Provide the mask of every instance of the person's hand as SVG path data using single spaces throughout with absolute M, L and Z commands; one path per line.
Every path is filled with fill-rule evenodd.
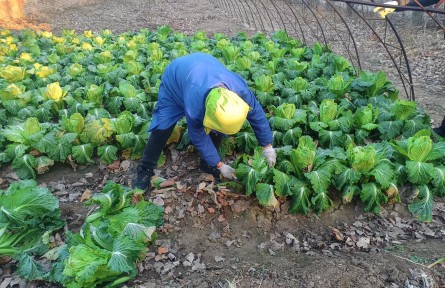
M 263 147 L 262 155 L 266 158 L 267 163 L 270 168 L 275 165 L 277 156 L 275 149 L 271 146 L 273 145 L 268 145 L 270 146 Z
M 235 169 L 230 166 L 226 164 L 222 164 L 218 169 L 219 169 L 222 176 L 230 180 L 232 180 L 237 179 L 235 175 Z
M 387 8 L 381 7 L 377 7 L 372 11 L 379 14 L 381 18 L 385 18 L 387 14 L 393 13 L 395 10 L 395 8 Z M 398 5 L 398 2 L 396 1 L 388 1 L 390 2 L 386 2 L 383 4 L 392 5 Z

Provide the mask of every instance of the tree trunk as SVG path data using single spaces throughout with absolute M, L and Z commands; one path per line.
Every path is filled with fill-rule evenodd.
M 0 19 L 3 20 L 15 20 L 20 19 L 24 17 L 24 4 L 25 0 L 0 0 Z

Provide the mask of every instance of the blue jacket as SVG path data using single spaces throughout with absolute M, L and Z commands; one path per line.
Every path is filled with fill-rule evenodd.
M 205 111 L 205 100 L 211 89 L 217 87 L 224 87 L 238 94 L 251 108 L 247 118 L 254 131 L 259 144 L 263 146 L 270 144 L 273 138 L 269 123 L 261 106 L 243 78 L 239 75 L 227 69 L 224 65 L 211 55 L 203 53 L 195 53 L 174 59 L 166 68 L 161 78 L 157 104 L 154 111 L 149 131 L 158 130 L 164 130 L 172 126 L 184 116 L 187 122 L 189 137 L 192 143 L 200 153 L 202 158 L 211 166 L 215 166 L 221 159 L 209 135 L 205 133 L 203 122 Z
M 421 0 L 417 1 L 423 6 L 424 6 L 424 7 L 433 5 L 438 3 L 440 1 L 438 0 Z M 405 5 L 408 6 L 418 6 L 416 2 L 412 0 L 410 1 Z

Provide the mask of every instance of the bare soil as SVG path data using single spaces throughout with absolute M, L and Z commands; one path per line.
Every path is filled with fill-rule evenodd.
M 402 204 L 386 205 L 379 215 L 364 213 L 360 203 L 342 204 L 335 198 L 335 208 L 321 215 L 288 215 L 287 210 L 288 203 L 282 200 L 278 211 L 262 207 L 253 199 L 245 196 L 233 189 L 214 189 L 208 175 L 198 173 L 197 153 L 193 151 L 178 152 L 169 148 L 166 166 L 159 167 L 158 175 L 165 178 L 176 177 L 177 187 L 152 191 L 152 200 L 166 208 L 165 224 L 159 231 L 158 240 L 151 247 L 146 259 L 139 264 L 140 274 L 126 287 L 392 287 L 445 287 L 445 267 L 440 265 L 430 268 L 425 267 L 445 255 L 445 199 L 436 199 L 433 222 L 428 224 L 417 222 L 407 210 L 408 191 L 404 191 Z M 233 35 L 241 31 L 256 33 L 254 29 L 229 16 L 206 0 L 130 0 L 126 1 L 110 0 L 29 0 L 26 10 L 33 23 L 46 23 L 57 34 L 65 28 L 78 31 L 110 29 L 116 33 L 144 28 L 153 29 L 160 25 L 169 25 L 174 29 L 189 34 L 205 30 L 210 37 L 214 32 Z M 75 171 L 68 165 L 59 165 L 37 179 L 40 183 L 48 186 L 60 199 L 64 217 L 70 230 L 78 230 L 89 211 L 80 201 L 82 194 L 88 189 L 99 192 L 106 181 L 111 180 L 128 185 L 136 162 L 124 160 L 113 167 L 98 165 L 79 167 Z M 443 114 L 443 106 L 436 105 L 437 98 L 429 97 L 426 89 L 421 99 L 427 111 L 439 122 Z M 14 178 L 14 173 L 4 167 L 1 176 L 5 185 Z M 44 283 L 18 283 L 19 287 L 49 287 Z M 0 268 L 0 277 L 9 278 L 10 266 Z M 158 253 L 158 247 L 168 248 L 168 253 Z M 444 91 L 433 91 L 438 95 Z

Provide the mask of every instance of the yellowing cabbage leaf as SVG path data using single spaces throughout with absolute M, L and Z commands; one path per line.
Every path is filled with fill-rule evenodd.
M 48 84 L 47 87 L 45 95 L 48 99 L 55 100 L 53 101 L 58 102 L 62 101 L 64 96 L 65 96 L 62 89 L 59 84 L 59 82 L 53 82 L 55 83 Z

